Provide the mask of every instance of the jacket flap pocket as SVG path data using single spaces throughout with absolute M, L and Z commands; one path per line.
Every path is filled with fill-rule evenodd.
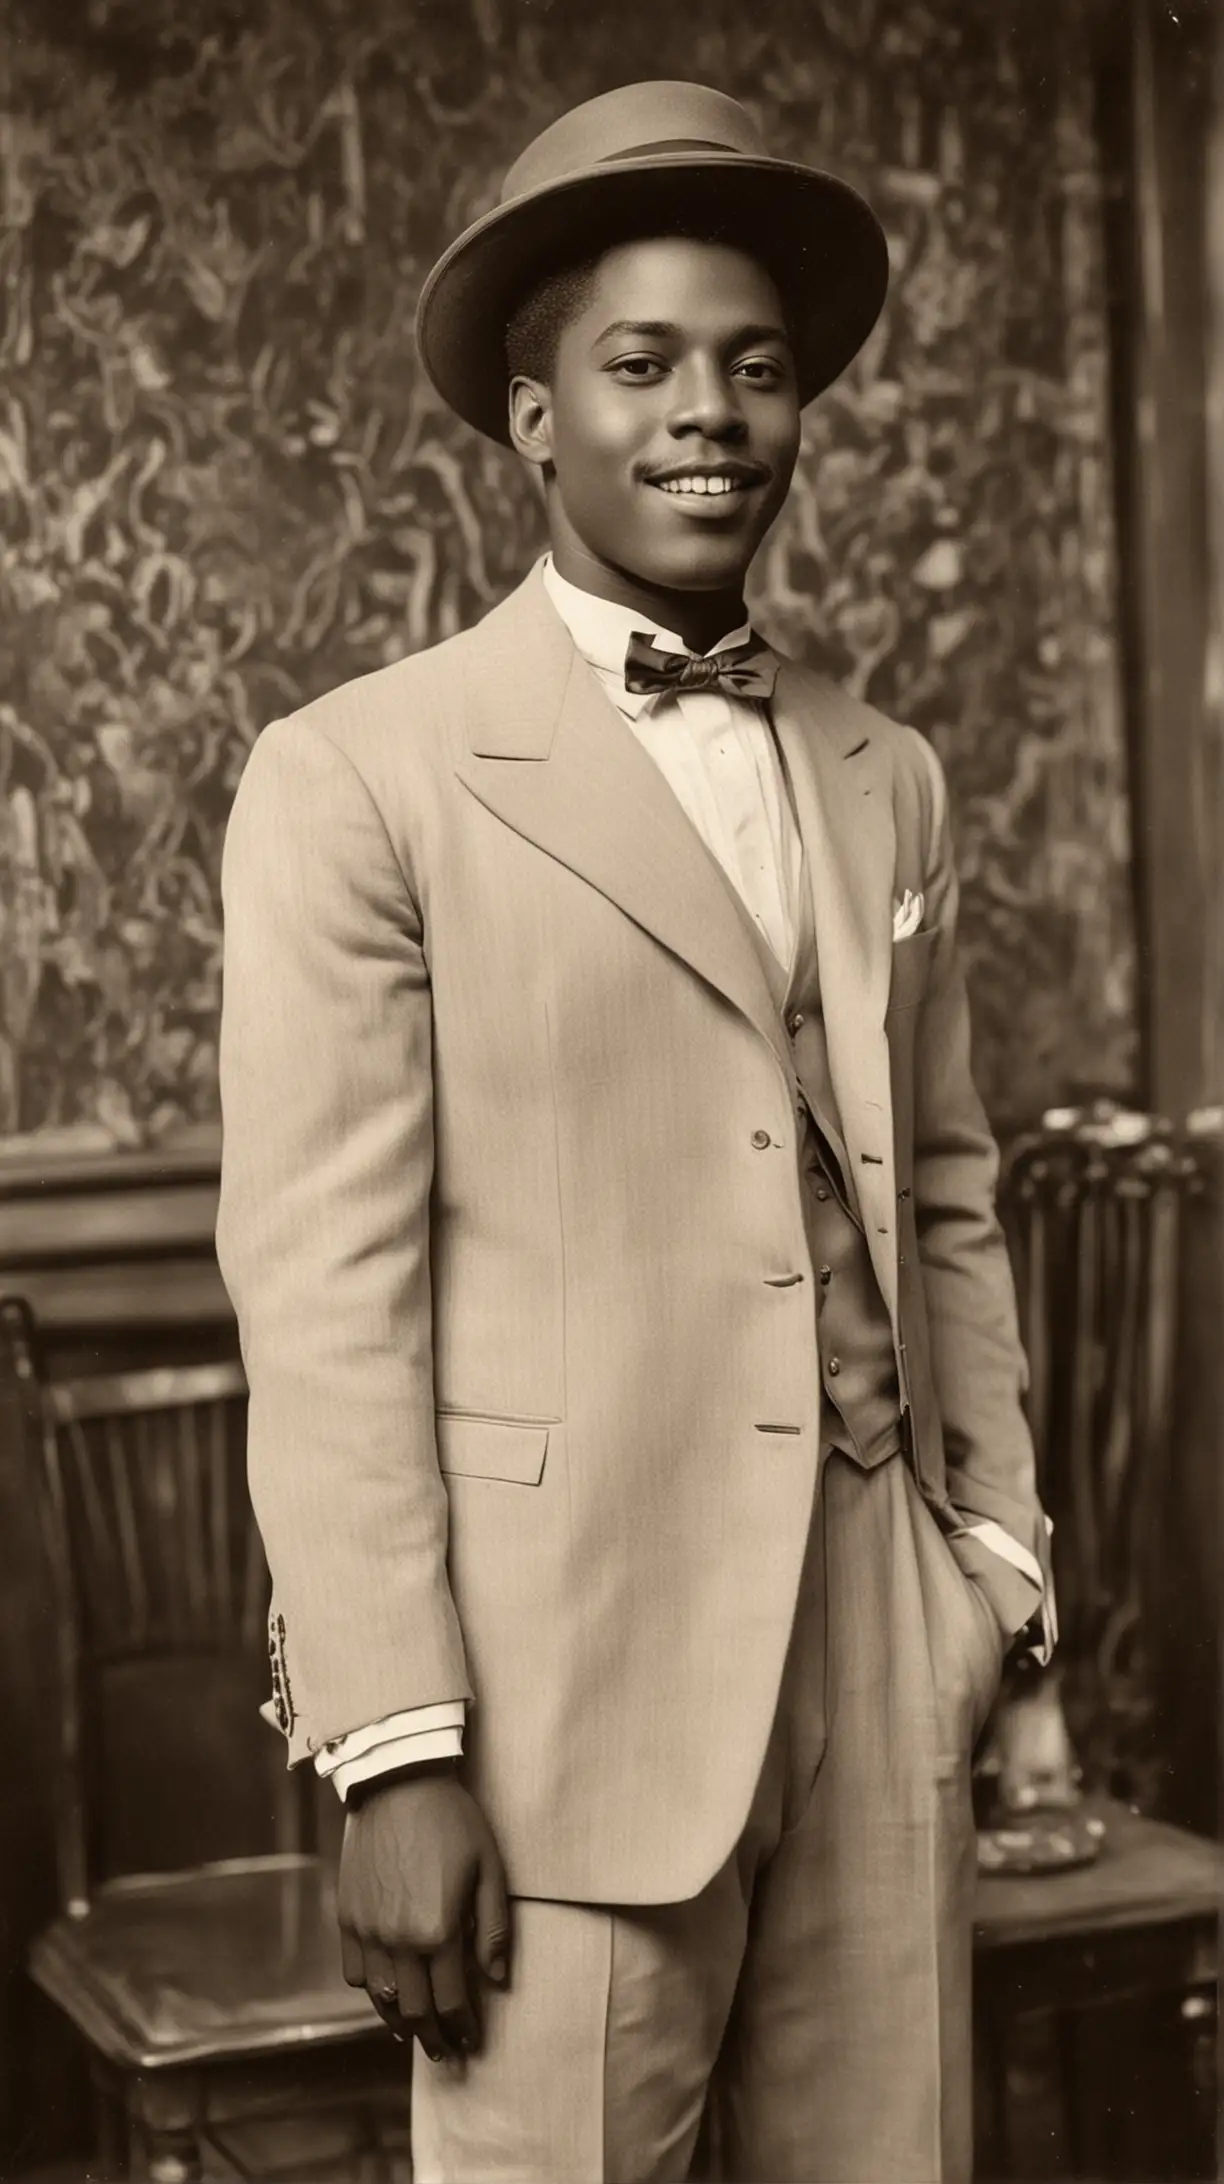
M 910 1005 L 921 999 L 928 979 L 933 943 L 938 935 L 934 927 L 913 934 L 893 944 L 888 1010 L 892 1010 Z
M 539 1484 L 543 1472 L 550 1428 L 544 1423 L 524 1423 L 465 1415 L 439 1413 L 435 1419 L 439 1467 L 443 1474 L 479 1477 L 534 1486 Z

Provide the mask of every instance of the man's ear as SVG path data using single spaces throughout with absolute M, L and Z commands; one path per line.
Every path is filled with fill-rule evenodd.
M 509 428 L 512 445 L 522 458 L 543 472 L 552 462 L 551 393 L 544 382 L 523 376 L 512 379 L 509 390 Z

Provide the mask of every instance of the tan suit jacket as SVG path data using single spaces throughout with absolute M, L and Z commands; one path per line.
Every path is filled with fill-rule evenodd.
M 796 1083 L 786 1037 L 742 913 L 666 783 L 599 688 L 546 599 L 538 572 L 472 632 L 339 689 L 261 735 L 237 791 L 224 854 L 223 1173 L 217 1243 L 250 1379 L 250 1481 L 274 1579 L 274 1650 L 291 1761 L 398 1710 L 470 1694 L 468 1775 L 499 1835 L 516 1892 L 587 1901 L 678 1901 L 701 1888 L 735 1844 L 749 1806 L 775 1707 L 820 1462 L 822 1395 L 798 1164 Z M 876 1272 L 892 1317 L 923 1494 L 944 1513 L 995 1519 L 1044 1560 L 1010 1274 L 992 1203 L 997 1154 L 970 1077 L 968 1013 L 954 946 L 956 892 L 942 774 L 930 746 L 804 668 L 784 664 L 773 710 L 808 853 L 832 1078 Z M 925 893 L 925 929 L 893 946 L 893 905 L 906 888 Z

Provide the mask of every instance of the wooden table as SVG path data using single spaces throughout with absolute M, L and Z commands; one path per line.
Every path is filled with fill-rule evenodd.
M 975 2015 L 979 2092 L 977 2174 L 983 2179 L 1121 2178 L 1151 2184 L 1215 2177 L 1215 2035 L 1219 1910 L 1224 1891 L 1224 1848 L 1105 1801 L 1093 1801 L 1108 1830 L 1096 1865 L 1046 1876 L 981 1878 L 975 1936 Z

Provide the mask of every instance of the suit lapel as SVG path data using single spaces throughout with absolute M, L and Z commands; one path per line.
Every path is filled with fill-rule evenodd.
M 467 747 L 456 769 L 463 784 L 499 819 L 592 885 L 732 1003 L 759 1030 L 790 1071 L 778 1011 L 760 958 L 731 889 L 665 780 L 578 654 L 545 594 L 538 570 L 471 635 L 465 680 Z
M 895 1173 L 889 1052 L 884 1022 L 891 972 L 893 886 L 895 839 L 890 771 L 882 738 L 872 734 L 872 713 L 822 677 L 787 662 L 780 673 L 773 707 L 775 728 L 790 779 L 811 885 L 829 1066 L 872 1259 L 883 1294 L 895 1319 L 897 1298 Z
M 578 654 L 543 590 L 539 569 L 470 635 L 464 674 L 466 745 L 456 767 L 461 782 L 499 819 L 585 880 L 717 990 L 757 1028 L 791 1075 L 778 1006 L 750 922 L 669 786 Z M 789 775 L 811 884 L 830 1071 L 877 1278 L 895 1321 L 897 1297 L 895 1174 L 889 1052 L 884 1022 L 890 978 L 895 838 L 889 763 L 870 711 L 819 675 L 783 662 L 773 707 L 775 729 Z

